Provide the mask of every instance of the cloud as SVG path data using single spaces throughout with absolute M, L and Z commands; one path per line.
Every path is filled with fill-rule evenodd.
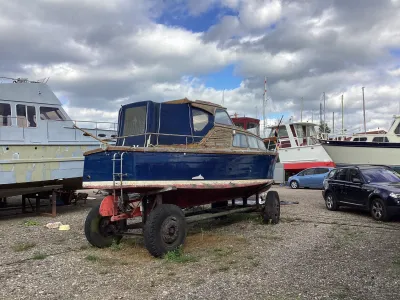
M 264 28 L 274 23 L 281 17 L 282 7 L 280 0 L 246 0 L 248 1 L 243 1 L 242 6 L 239 12 L 239 17 L 242 23 L 246 28 L 251 29 L 257 29 Z
M 225 91 L 225 104 L 231 113 L 261 117 L 264 75 L 268 80 L 268 107 L 269 123 L 276 121 L 274 117 L 282 112 L 298 120 L 300 116 L 301 98 L 303 98 L 303 119 L 311 120 L 312 110 L 316 121 L 323 92 L 326 96 L 326 118 L 331 124 L 333 111 L 338 119 L 335 127 L 340 129 L 340 96 L 345 95 L 345 127 L 356 130 L 362 123 L 361 87 L 365 85 L 368 128 L 387 127 L 392 114 L 397 111 L 400 97 L 400 74 L 399 63 L 400 33 L 399 2 L 392 0 L 355 0 L 351 1 L 227 0 L 188 1 L 178 0 L 118 0 L 101 3 L 93 0 L 67 1 L 44 0 L 19 2 L 0 0 L 0 72 L 2 76 L 38 78 L 50 77 L 49 86 L 67 101 L 66 108 L 73 118 L 115 120 L 119 105 L 135 101 L 149 100 L 160 101 L 185 97 L 221 102 L 222 91 L 207 85 L 203 78 L 233 64 L 235 74 L 244 78 L 240 86 Z M 176 26 L 160 23 L 160 16 L 170 11 L 178 20 L 185 19 Z M 190 22 L 207 22 L 211 25 L 203 32 L 193 32 Z M 215 12 L 213 21 L 205 19 Z

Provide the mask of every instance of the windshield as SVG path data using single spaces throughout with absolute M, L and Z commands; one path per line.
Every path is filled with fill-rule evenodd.
M 376 168 L 377 169 L 366 169 L 361 171 L 365 178 L 368 182 L 400 182 L 400 175 L 394 171 L 393 170 Z

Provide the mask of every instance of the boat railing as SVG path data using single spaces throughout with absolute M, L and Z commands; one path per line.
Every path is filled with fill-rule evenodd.
M 349 140 L 350 136 L 344 134 L 336 133 L 338 134 L 328 133 L 318 133 L 316 137 L 317 140 L 322 141 L 345 141 Z
M 135 137 L 139 137 L 144 136 L 144 142 L 143 147 L 159 146 L 159 137 L 161 136 L 180 137 L 184 137 L 185 139 L 185 143 L 186 147 L 190 144 L 189 139 L 192 139 L 192 143 L 193 142 L 195 138 L 204 138 L 204 136 L 188 135 L 175 134 L 157 133 L 143 133 L 141 134 L 127 135 L 125 136 L 115 137 L 116 140 L 123 139 L 122 145 L 125 145 L 126 138 Z M 156 144 L 154 145 L 150 143 L 151 141 L 152 136 L 156 136 Z
M 44 142 L 75 142 L 79 141 L 84 142 L 89 141 L 93 141 L 93 138 L 87 136 L 75 127 L 74 125 L 99 138 L 115 139 L 117 135 L 117 123 L 108 122 L 90 121 L 66 120 L 30 120 L 25 117 L 0 116 L 0 139 L 3 140 L 23 142 L 27 141 Z

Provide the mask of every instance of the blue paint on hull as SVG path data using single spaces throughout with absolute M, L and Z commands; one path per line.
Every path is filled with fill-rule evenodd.
M 192 180 L 192 178 L 200 175 L 206 180 L 239 180 L 262 179 L 273 179 L 273 174 L 277 156 L 273 155 L 259 154 L 226 154 L 212 153 L 208 154 L 204 153 L 146 152 L 125 152 L 123 159 L 122 173 L 128 174 L 122 178 L 128 181 L 160 181 L 183 180 Z M 85 156 L 83 182 L 112 181 L 113 165 L 112 160 L 113 156 L 116 151 L 109 151 L 90 154 Z M 116 172 L 120 173 L 120 161 L 116 162 Z

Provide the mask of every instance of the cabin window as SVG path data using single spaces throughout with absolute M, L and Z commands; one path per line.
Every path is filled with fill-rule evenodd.
M 226 111 L 221 109 L 217 109 L 215 115 L 215 123 L 217 123 L 225 125 L 232 125 L 232 122 L 229 116 Z
M 236 126 L 244 129 L 244 123 L 238 122 L 236 122 L 235 125 Z
M 386 137 L 374 137 L 372 141 L 372 142 L 387 143 L 389 142 L 388 138 Z
M 143 134 L 145 131 L 146 123 L 147 107 L 145 106 L 142 106 L 138 107 L 134 107 L 128 108 L 125 110 L 124 119 L 123 136 L 138 135 Z
M 400 122 L 394 132 L 396 135 L 400 135 Z
M 367 141 L 367 137 L 362 137 L 358 138 L 354 138 L 353 141 L 358 142 L 358 141 L 363 142 Z
M 233 142 L 233 146 L 235 147 L 248 148 L 247 139 L 246 140 L 246 135 L 242 134 L 235 134 L 234 137 Z
M 249 147 L 254 149 L 258 149 L 258 145 L 257 140 L 255 137 L 249 136 L 248 135 L 248 139 Z
M 294 124 L 294 125 L 296 132 L 298 138 L 302 138 L 306 137 L 306 127 L 300 124 Z
M 0 103 L 0 116 L 1 120 L 0 122 L 0 126 L 11 126 L 11 108 L 10 104 Z
M 286 131 L 286 126 L 280 126 L 278 132 L 278 136 L 281 137 L 287 137 L 289 136 L 287 130 Z M 275 132 L 276 128 L 272 128 L 270 132 L 269 137 L 273 137 L 275 136 Z
M 199 132 L 203 130 L 207 125 L 209 122 L 209 113 L 199 109 L 192 109 L 193 121 L 194 130 L 195 132 Z
M 60 121 L 65 120 L 65 118 L 59 109 L 60 108 L 52 107 L 40 107 L 40 116 L 41 120 L 49 120 Z
M 36 127 L 36 110 L 34 106 L 28 106 L 20 104 L 19 103 L 16 107 L 17 115 L 17 123 L 18 127 Z
M 247 129 L 257 128 L 259 126 L 255 123 L 248 123 L 248 128 Z
M 267 150 L 265 145 L 263 141 L 259 139 L 257 139 L 259 149 L 263 150 Z

